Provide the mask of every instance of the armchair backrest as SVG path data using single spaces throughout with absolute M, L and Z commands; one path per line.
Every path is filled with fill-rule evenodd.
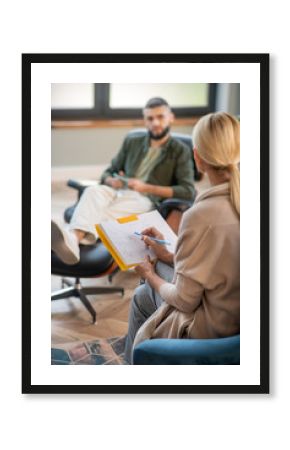
M 135 347 L 133 354 L 133 364 L 138 365 L 240 365 L 240 335 L 236 335 L 228 337 L 212 339 L 152 339 L 143 341 Z

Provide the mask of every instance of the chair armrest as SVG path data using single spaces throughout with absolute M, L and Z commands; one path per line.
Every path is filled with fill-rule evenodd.
M 183 212 L 190 208 L 192 206 L 193 202 L 194 201 L 175 198 L 171 198 L 169 199 L 163 200 L 158 206 L 157 208 L 160 213 L 165 219 L 171 211 L 176 210 Z

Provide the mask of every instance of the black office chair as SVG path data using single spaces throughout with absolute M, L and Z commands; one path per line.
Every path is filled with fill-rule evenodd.
M 92 306 L 87 296 L 100 294 L 119 293 L 124 294 L 124 288 L 113 286 L 106 286 L 84 287 L 81 285 L 80 278 L 97 278 L 105 276 L 109 276 L 109 280 L 112 280 L 111 275 L 117 270 L 117 266 L 112 257 L 105 248 L 102 243 L 98 242 L 93 245 L 80 245 L 80 261 L 74 265 L 68 265 L 64 263 L 58 258 L 54 252 L 51 252 L 51 273 L 62 277 L 62 289 L 56 291 L 51 294 L 51 301 L 72 297 L 76 297 L 80 299 L 83 304 L 90 313 L 94 324 L 96 321 L 96 312 Z M 71 283 L 66 277 L 75 278 L 75 282 Z

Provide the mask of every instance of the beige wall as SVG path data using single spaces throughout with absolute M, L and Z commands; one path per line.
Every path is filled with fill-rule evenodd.
M 114 128 L 100 128 L 78 129 L 52 129 L 51 154 L 51 161 L 52 167 L 88 165 L 108 164 L 118 151 L 125 136 L 133 128 L 123 128 L 118 127 Z M 193 127 L 173 127 L 173 131 L 187 133 L 191 133 Z

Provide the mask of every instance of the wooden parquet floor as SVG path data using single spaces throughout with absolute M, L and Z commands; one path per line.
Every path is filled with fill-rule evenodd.
M 124 336 L 127 331 L 129 305 L 134 289 L 139 284 L 139 278 L 132 272 L 124 273 L 120 272 L 115 275 L 112 284 L 125 287 L 125 293 L 123 297 L 119 293 L 97 295 L 88 297 L 97 313 L 97 322 L 93 324 L 89 313 L 84 307 L 78 298 L 72 298 L 51 302 L 51 310 L 52 314 L 51 319 L 52 346 L 59 348 L 68 349 L 78 341 L 91 341 L 100 338 L 107 338 L 120 336 Z M 108 281 L 104 278 L 95 280 L 83 280 L 83 283 L 90 286 L 97 285 L 109 285 Z M 60 280 L 53 280 L 55 282 Z

